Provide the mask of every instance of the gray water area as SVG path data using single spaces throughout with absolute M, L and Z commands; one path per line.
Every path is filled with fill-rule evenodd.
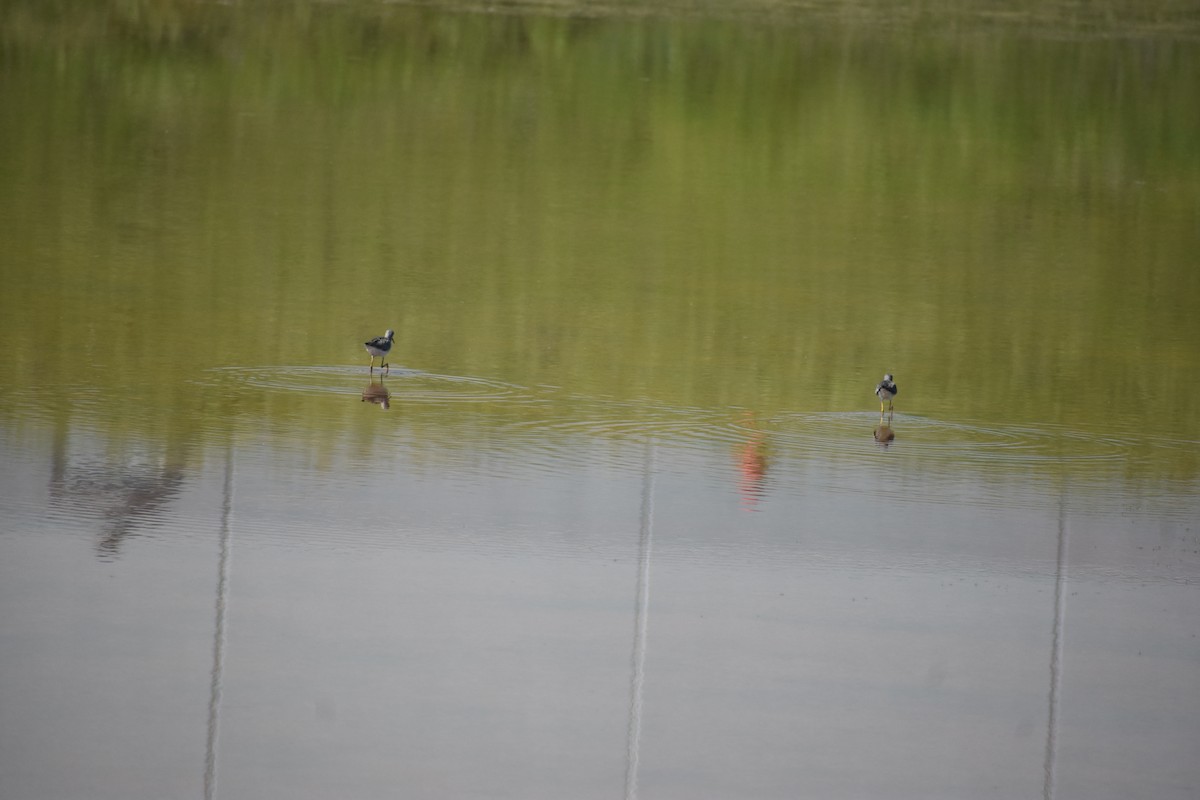
M 305 463 L 245 428 L 178 469 L 131 445 L 121 457 L 88 427 L 3 437 L 0 563 L 3 718 L 0 735 L 0 780 L 11 797 L 601 797 L 1191 797 L 1200 783 L 1197 765 L 1200 566 L 1194 486 L 1145 495 L 1118 478 L 1045 481 L 1027 470 L 1067 432 L 991 429 L 972 445 L 955 427 L 897 414 L 888 448 L 872 440 L 872 414 L 781 415 L 754 423 L 679 409 L 671 426 L 633 417 L 626 406 L 573 432 L 502 425 L 485 448 L 447 442 L 439 460 L 414 454 L 397 411 L 330 393 L 325 402 L 353 405 L 377 425 L 371 458 L 349 445 L 324 464 Z M 1112 440 L 1078 457 L 1121 463 Z
M 0 800 L 642 798 L 1194 800 L 1200 793 L 1200 275 L 1200 16 L 1173 0 L 1014 3 L 739 0 L 719 3 L 244 3 L 0 2 L 0 642 Z M 395 329 L 388 370 L 370 369 L 363 341 Z M 900 384 L 890 420 L 871 391 L 886 371 Z

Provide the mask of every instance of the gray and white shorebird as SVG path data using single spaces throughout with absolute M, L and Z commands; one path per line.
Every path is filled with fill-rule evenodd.
M 881 416 L 884 412 L 885 402 L 889 413 L 892 409 L 892 401 L 898 392 L 898 388 L 893 378 L 893 374 L 884 374 L 882 381 L 875 387 L 875 394 L 879 398 L 881 405 Z
M 373 371 L 374 365 L 374 360 L 377 356 L 381 361 L 380 367 L 386 370 L 389 366 L 386 362 L 386 357 L 392 348 L 394 337 L 394 330 L 388 329 L 384 336 L 376 337 L 364 343 L 364 347 L 371 357 L 370 371 Z

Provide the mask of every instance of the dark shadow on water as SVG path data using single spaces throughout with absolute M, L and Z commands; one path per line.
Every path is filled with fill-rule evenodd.
M 184 485 L 183 459 L 178 454 L 166 453 L 159 459 L 146 463 L 128 461 L 122 462 L 114 458 L 99 460 L 71 455 L 69 443 L 69 432 L 63 423 L 56 429 L 52 454 L 50 485 L 50 502 L 64 510 L 84 512 L 100 517 L 104 522 L 96 550 L 101 559 L 110 560 L 119 556 L 122 542 L 144 527 L 152 524 L 164 515 L 166 507 L 181 491 Z

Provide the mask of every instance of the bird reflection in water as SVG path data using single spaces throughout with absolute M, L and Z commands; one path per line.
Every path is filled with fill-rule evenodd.
M 891 426 L 890 416 L 886 423 L 881 420 L 880 424 L 875 427 L 873 434 L 874 440 L 885 448 L 896 439 L 894 430 Z
M 751 433 L 746 441 L 739 445 L 736 450 L 737 463 L 739 472 L 738 487 L 741 500 L 741 507 L 745 510 L 755 510 L 766 494 L 766 475 L 769 463 L 767 441 L 764 433 L 759 427 L 753 413 L 748 412 L 743 415 L 741 427 Z
M 366 388 L 363 389 L 361 398 L 363 402 L 368 402 L 379 405 L 385 411 L 390 408 L 390 393 L 384 385 L 382 379 L 377 381 L 373 379 Z

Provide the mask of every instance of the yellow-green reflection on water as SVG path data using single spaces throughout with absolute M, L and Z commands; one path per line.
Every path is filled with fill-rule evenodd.
M 326 393 L 226 380 L 229 367 L 269 374 L 366 366 L 363 339 L 396 328 L 395 364 L 433 375 L 521 388 L 538 402 L 474 402 L 469 417 L 556 425 L 603 399 L 732 416 L 871 411 L 871 388 L 885 370 L 898 375 L 900 412 L 953 425 L 1039 426 L 1073 432 L 1064 442 L 1111 438 L 1131 443 L 1128 469 L 1142 478 L 1194 479 L 1197 470 L 1200 270 L 1200 56 L 1194 19 L 1169 3 L 1133 16 L 1096 36 L 1049 16 L 998 26 L 993 12 L 923 29 L 791 10 L 782 25 L 749 13 L 744 19 L 487 15 L 406 8 L 292 6 L 244 11 L 209 5 L 120 6 L 118 11 L 16 3 L 6 5 L 0 158 L 0 372 L 7 425 L 37 416 L 87 419 L 114 438 L 150 435 L 187 448 L 253 419 L 298 446 L 328 451 L 349 436 L 370 437 L 379 424 L 353 396 L 369 379 L 348 376 L 336 403 Z M 463 411 L 452 404 L 408 418 L 431 440 L 459 440 Z

